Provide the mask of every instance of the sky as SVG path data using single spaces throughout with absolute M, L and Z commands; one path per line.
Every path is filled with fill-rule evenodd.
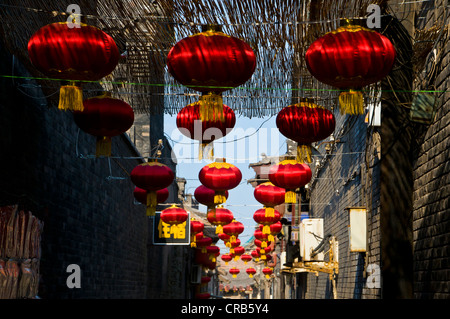
M 236 116 L 236 124 L 233 130 L 223 138 L 214 142 L 214 158 L 220 158 L 225 157 L 227 162 L 232 164 L 239 168 L 242 174 L 242 181 L 236 188 L 229 190 L 229 196 L 224 207 L 232 211 L 236 220 L 244 224 L 245 230 L 239 237 L 242 245 L 250 240 L 257 224 L 253 219 L 253 213 L 258 209 L 264 207 L 253 197 L 254 188 L 246 181 L 255 177 L 255 171 L 248 166 L 261 160 L 261 153 L 271 156 L 284 154 L 286 150 L 285 138 L 279 132 L 275 124 L 276 116 L 260 118 L 249 118 Z M 169 141 L 178 160 L 177 169 L 177 177 L 186 178 L 185 194 L 193 194 L 196 188 L 201 185 L 198 176 L 199 171 L 212 160 L 198 160 L 198 142 L 182 135 L 176 127 L 176 115 L 171 116 L 166 114 L 164 118 L 164 132 L 170 137 Z M 206 206 L 200 205 L 200 210 L 206 213 Z M 221 241 L 217 245 L 222 248 Z

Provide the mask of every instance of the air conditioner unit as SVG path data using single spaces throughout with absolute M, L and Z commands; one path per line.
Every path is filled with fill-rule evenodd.
M 199 265 L 193 265 L 191 271 L 191 281 L 190 279 L 191 284 L 199 284 L 201 283 L 202 271 L 202 267 Z
M 322 251 L 314 256 L 311 256 L 312 251 L 323 241 L 324 235 L 323 218 L 309 218 L 307 219 L 303 219 L 300 224 L 299 240 L 300 250 L 300 255 L 303 261 L 322 261 L 324 258 L 324 254 Z

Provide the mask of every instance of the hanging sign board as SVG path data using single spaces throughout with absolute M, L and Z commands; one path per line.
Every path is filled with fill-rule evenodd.
M 160 219 L 161 212 L 156 212 L 154 217 L 153 228 L 153 245 L 190 245 L 190 212 L 186 221 L 180 224 L 176 225 L 171 225 L 164 222 Z

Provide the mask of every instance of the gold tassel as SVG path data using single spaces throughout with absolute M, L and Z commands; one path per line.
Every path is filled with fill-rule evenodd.
M 267 246 L 267 242 L 266 241 L 262 241 L 261 244 L 261 248 L 266 248 Z
M 265 207 L 265 217 L 274 217 L 274 208 L 272 207 Z
M 262 231 L 263 234 L 270 234 L 270 226 L 268 225 L 264 225 Z
M 216 233 L 217 234 L 221 234 L 223 231 L 223 226 L 221 225 L 217 225 L 216 230 L 215 234 Z
M 239 256 L 236 255 L 234 258 L 235 261 L 238 261 L 239 260 Z
M 259 258 L 255 258 L 255 261 L 258 262 L 259 260 Z
M 225 265 L 228 265 L 228 261 L 225 261 Z
M 103 136 L 99 136 L 97 137 L 96 148 L 96 157 L 103 156 L 111 156 L 111 146 L 112 142 L 111 137 Z
M 65 85 L 60 87 L 60 93 L 58 109 L 63 110 L 80 111 L 84 111 L 83 100 L 83 96 L 82 91 L 80 87 L 72 83 L 68 84 L 70 85 Z
M 266 260 L 267 259 L 265 254 L 262 254 L 261 256 L 261 260 Z
M 345 91 L 340 93 L 339 97 L 340 113 L 345 114 L 357 115 L 364 114 L 364 100 L 362 92 L 354 90 Z
M 198 156 L 199 160 L 205 159 L 209 160 L 213 160 L 214 158 L 214 151 L 213 142 L 209 142 L 211 143 L 201 143 L 199 146 L 199 152 Z
M 270 279 L 270 275 L 267 274 L 266 277 L 268 279 Z
M 253 278 L 253 274 L 250 273 L 249 276 L 249 278 Z
M 211 92 L 202 95 L 199 101 L 200 106 L 199 111 L 200 119 L 203 121 L 215 121 L 219 120 L 221 122 L 225 121 L 223 110 L 223 100 L 221 94 L 217 94 Z
M 285 194 L 285 203 L 296 203 L 296 195 L 294 191 L 286 191 Z
M 262 255 L 261 258 L 264 259 L 266 259 L 262 257 L 265 257 L 264 253 L 265 255 L 265 250 L 264 249 L 260 249 L 260 254 Z
M 226 202 L 226 200 L 225 191 L 216 191 L 215 193 L 214 200 L 214 204 L 222 204 Z
M 304 162 L 311 163 L 312 161 L 312 155 L 311 146 L 309 145 L 298 145 L 297 148 L 297 162 L 302 163 L 300 164 L 306 163 Z
M 235 274 L 233 274 L 232 277 L 235 278 L 238 276 Z
M 146 212 L 147 216 L 154 216 L 156 211 L 157 201 L 157 197 L 156 192 L 152 191 L 148 192 L 147 193 L 147 208 Z
M 273 235 L 269 235 L 268 237 L 268 241 L 270 242 L 274 241 L 274 236 Z

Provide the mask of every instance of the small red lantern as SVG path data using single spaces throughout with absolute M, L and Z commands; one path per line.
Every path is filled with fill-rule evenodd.
M 216 262 L 216 255 L 220 254 L 220 248 L 214 245 L 211 245 L 206 247 L 206 250 L 209 257 L 209 260 L 213 261 L 211 262 Z
M 270 234 L 270 225 L 275 223 L 279 221 L 281 217 L 281 214 L 276 210 L 274 210 L 274 212 L 273 216 L 271 216 L 267 217 L 264 209 L 259 209 L 254 213 L 253 218 L 256 222 L 263 225 L 262 232 L 264 234 Z
M 307 164 L 302 164 L 292 159 L 285 159 L 279 163 L 271 166 L 269 172 L 269 180 L 275 185 L 282 188 L 286 189 L 285 198 L 285 203 L 296 203 L 295 189 L 299 188 L 304 186 L 311 180 L 312 174 L 311 170 Z
M 110 93 L 106 92 L 103 95 L 87 99 L 83 102 L 84 108 L 82 111 L 76 110 L 73 113 L 74 120 L 78 127 L 85 132 L 96 137 L 96 156 L 111 156 L 111 138 L 122 134 L 128 130 L 132 125 L 134 121 L 134 113 L 132 107 L 128 104 L 120 99 L 112 98 Z
M 297 161 L 301 163 L 307 162 L 311 164 L 312 160 L 311 143 L 320 141 L 331 135 L 335 129 L 336 122 L 332 112 L 324 108 L 313 103 L 308 99 L 303 99 L 303 101 L 297 104 L 291 105 L 282 109 L 278 114 L 276 120 L 276 124 L 281 134 L 297 143 Z
M 230 236 L 230 243 L 236 242 L 237 238 L 237 236 L 243 232 L 244 230 L 244 225 L 240 222 L 233 220 L 232 222 L 228 224 L 223 226 L 223 232 Z
M 253 275 L 257 274 L 256 273 L 256 269 L 255 269 L 251 267 L 249 268 L 248 269 L 247 267 L 246 272 L 249 276 L 249 278 L 253 278 Z
M 250 261 L 252 260 L 252 256 L 251 256 L 247 254 L 242 254 L 241 257 L 240 257 L 243 262 L 244 260 L 244 264 L 246 264 Z
M 244 254 L 245 252 L 245 248 L 242 246 L 238 246 L 234 248 L 235 260 L 235 261 L 239 260 L 240 256 Z
M 167 224 L 174 225 L 176 225 L 184 223 L 187 219 L 189 215 L 187 211 L 181 208 L 177 207 L 174 203 L 171 207 L 164 209 L 161 213 L 160 217 L 163 222 Z
M 261 271 L 265 274 L 265 275 L 267 279 L 270 279 L 270 276 L 273 272 L 272 268 L 266 267 Z
M 200 293 L 196 293 L 195 295 L 195 299 L 210 299 L 211 295 L 211 294 L 207 292 L 204 292 Z
M 236 275 L 240 273 L 240 270 L 238 268 L 232 267 L 234 268 L 229 269 L 229 273 L 232 274 L 232 277 L 235 278 L 238 276 Z
M 179 111 L 177 115 L 176 122 L 177 126 L 181 133 L 189 138 L 200 141 L 199 152 L 199 159 L 207 158 L 208 159 L 213 159 L 214 154 L 213 147 L 213 141 L 221 138 L 228 134 L 234 127 L 236 122 L 236 118 L 232 109 L 226 105 L 223 105 L 223 111 L 224 121 L 218 118 L 214 118 L 210 120 L 201 121 L 200 116 L 200 102 L 196 102 L 186 106 Z
M 83 111 L 83 106 L 82 91 L 77 81 L 97 81 L 111 73 L 115 68 L 118 63 L 120 56 L 117 46 L 113 38 L 98 28 L 81 23 L 78 27 L 71 27 L 65 22 L 57 22 L 45 26 L 41 28 L 33 34 L 28 43 L 28 54 L 33 65 L 42 73 L 52 78 L 70 81 L 67 85 L 62 86 L 60 92 L 60 99 L 58 108 L 64 110 L 74 110 Z
M 267 235 L 267 241 L 274 241 L 274 236 L 278 234 L 282 229 L 282 225 L 280 221 L 279 221 L 275 223 L 274 223 L 269 226 L 270 228 L 270 234 Z M 261 231 L 264 225 L 260 225 L 260 229 Z M 255 237 L 256 239 L 256 236 Z
M 236 240 L 232 242 L 230 241 L 229 240 L 228 245 L 230 248 L 230 254 L 233 254 L 234 257 L 234 250 L 235 248 L 240 246 L 241 242 L 239 238 L 236 238 Z
M 207 253 L 207 247 L 211 245 L 212 243 L 212 238 L 208 237 L 202 237 L 201 239 L 197 239 L 196 244 L 197 248 L 200 248 L 202 253 L 205 254 Z
M 256 67 L 256 57 L 253 51 L 249 45 L 240 39 L 227 35 L 221 31 L 221 26 L 215 25 L 207 25 L 202 28 L 202 32 L 185 38 L 176 43 L 174 47 L 169 51 L 167 58 L 168 71 L 181 84 L 203 93 L 200 101 L 200 118 L 204 121 L 218 118 L 223 119 L 222 107 L 223 103 L 222 98 L 222 92 L 229 89 L 239 86 L 246 82 L 252 75 Z
M 220 206 L 212 210 L 208 211 L 207 216 L 207 220 L 212 224 L 216 226 L 216 234 L 222 233 L 223 231 L 223 226 L 233 221 L 233 213 L 229 210 Z
M 254 235 L 255 239 L 257 239 L 263 241 L 268 241 L 268 234 L 262 232 L 264 225 L 260 224 L 259 227 L 261 229 L 254 231 Z
M 225 192 L 238 186 L 242 178 L 242 174 L 240 170 L 235 166 L 229 163 L 226 163 L 224 158 L 222 162 L 214 162 L 203 167 L 199 173 L 199 179 L 202 184 L 207 187 L 215 191 L 214 204 L 222 204 L 226 201 Z
M 201 185 L 195 189 L 194 194 L 195 199 L 201 204 L 207 206 L 207 211 L 208 211 L 215 208 L 216 204 L 214 203 L 215 191 L 203 185 Z M 225 191 L 224 196 L 225 196 L 225 200 L 227 199 L 229 194 L 228 191 Z
M 271 243 L 272 242 L 263 241 L 256 239 L 255 238 L 254 242 L 256 246 L 260 248 L 259 253 L 262 255 L 266 253 L 265 248 L 267 248 Z
M 231 261 L 233 257 L 229 254 L 223 254 L 221 257 L 221 258 L 225 263 L 225 265 L 228 265 L 228 261 L 229 262 Z
M 232 236 L 226 234 L 222 232 L 218 234 L 219 239 L 223 240 L 223 243 L 224 241 L 226 247 L 231 247 L 230 241 L 230 237 Z
M 357 25 L 351 19 L 341 19 L 341 27 L 324 35 L 312 43 L 306 52 L 305 57 L 306 66 L 312 75 L 320 81 L 331 86 L 344 90 L 339 97 L 341 113 L 354 114 L 363 114 L 363 96 L 360 88 L 379 81 L 388 75 L 394 64 L 396 53 L 395 48 L 389 39 L 374 30 Z
M 256 249 L 252 251 L 251 254 L 251 255 L 255 260 L 257 263 L 259 260 L 259 259 L 261 256 L 258 250 Z
M 202 276 L 201 279 L 201 285 L 203 285 L 207 284 L 211 281 L 211 277 L 209 276 Z
M 161 189 L 167 188 L 173 181 L 174 177 L 173 171 L 167 166 L 154 160 L 149 162 L 140 164 L 135 167 L 130 174 L 132 182 L 138 187 L 147 191 L 147 216 L 153 216 L 155 212 L 157 204 L 157 197 L 156 192 Z
M 255 199 L 259 202 L 265 206 L 265 211 L 267 216 L 273 216 L 274 211 L 274 207 L 283 203 L 285 199 L 285 189 L 274 185 L 270 182 L 265 182 L 255 187 L 254 194 Z
M 191 245 L 191 247 L 196 247 L 196 245 L 197 235 L 201 233 L 202 235 L 200 238 L 204 237 L 203 236 L 203 234 L 204 224 L 200 221 L 194 219 L 196 218 L 191 218 L 190 225 Z

